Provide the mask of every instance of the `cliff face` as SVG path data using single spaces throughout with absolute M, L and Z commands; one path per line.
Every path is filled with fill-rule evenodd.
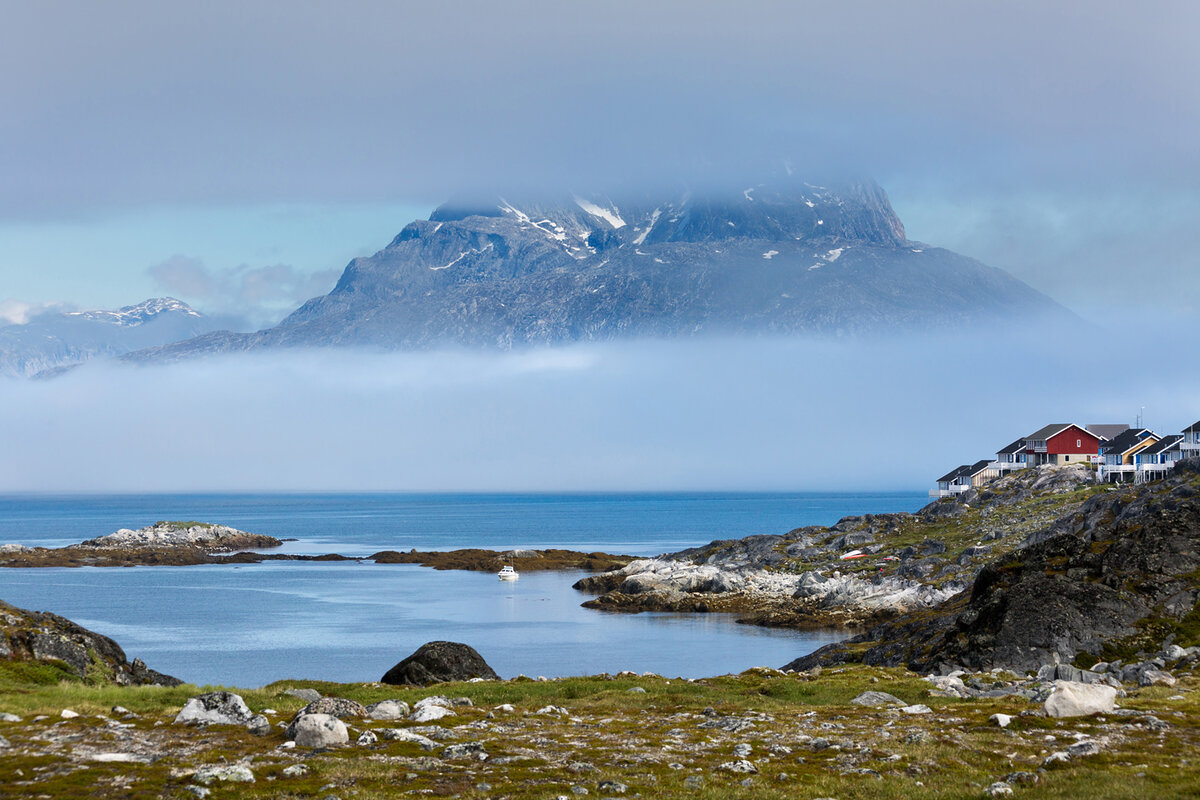
M 953 664 L 981 670 L 1002 667 L 1024 671 L 1048 663 L 1127 658 L 1140 653 L 1152 653 L 1165 644 L 1192 646 L 1200 642 L 1200 459 L 1182 462 L 1173 477 L 1155 483 L 1094 496 L 1046 530 L 1027 537 L 1029 544 L 984 566 L 970 588 L 932 612 L 899 617 L 846 644 L 832 646 L 793 663 L 796 667 L 858 659 L 869 664 L 906 664 L 914 670 L 929 671 Z
M 309 301 L 274 328 L 255 334 L 218 333 L 134 356 L 142 360 L 278 346 L 363 345 L 390 349 L 458 345 L 500 348 L 641 336 L 788 333 L 839 335 L 885 330 L 943 328 L 1007 316 L 1067 313 L 1052 301 L 1003 272 L 951 252 L 909 241 L 883 190 L 871 182 L 824 188 L 789 177 L 739 190 L 670 196 L 507 198 L 449 204 L 408 225 L 381 252 L 350 262 L 332 293 Z

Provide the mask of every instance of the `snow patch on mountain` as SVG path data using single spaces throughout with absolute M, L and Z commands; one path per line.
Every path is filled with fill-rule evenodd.
M 578 206 L 587 213 L 604 220 L 610 224 L 615 229 L 620 229 L 626 225 L 625 220 L 620 217 L 615 207 L 611 209 L 604 208 L 576 196 L 575 201 Z

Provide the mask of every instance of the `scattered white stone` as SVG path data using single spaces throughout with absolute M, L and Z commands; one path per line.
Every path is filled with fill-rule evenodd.
M 1065 681 L 1055 681 L 1053 690 L 1044 703 L 1044 709 L 1049 716 L 1055 718 L 1078 716 L 1085 716 L 1098 713 L 1110 713 L 1115 709 L 1116 688 L 1101 684 L 1087 684 Z
M 60 716 L 64 719 L 71 719 L 79 717 L 79 713 L 76 712 L 70 709 L 62 709 Z
M 89 758 L 90 761 L 103 763 L 150 763 L 152 758 L 148 756 L 138 754 L 119 752 L 102 752 L 92 754 Z
M 438 746 L 433 740 L 425 736 L 403 728 L 384 729 L 381 734 L 386 740 L 409 742 L 415 743 L 423 749 L 427 751 L 432 751 Z
M 374 744 L 378 741 L 378 737 L 376 733 L 370 730 L 366 730 L 359 735 L 356 741 L 357 745 L 362 746 L 368 746 Z
M 1179 645 L 1173 644 L 1164 648 L 1162 652 L 1165 659 L 1169 661 L 1173 661 L 1187 657 L 1187 651 Z
M 990 716 L 988 721 L 1000 727 L 1004 728 L 1008 727 L 1013 718 L 1011 715 L 997 713 Z
M 413 711 L 431 706 L 452 707 L 452 701 L 447 697 L 440 695 L 429 696 L 416 702 L 413 707 Z
M 735 761 L 722 763 L 719 768 L 726 771 L 737 773 L 745 773 L 756 774 L 758 771 L 757 767 L 751 762 L 744 759 Z
M 175 718 L 174 723 L 220 724 L 244 725 L 254 716 L 242 698 L 238 695 L 230 692 L 218 691 L 190 698 Z
M 985 793 L 990 797 L 1005 797 L 1013 795 L 1013 790 L 1011 786 L 1004 782 L 1000 781 L 992 784 L 986 788 Z
M 743 759 L 748 757 L 752 751 L 752 745 L 748 743 L 739 743 L 733 747 L 733 754 L 737 757 Z
M 1048 768 L 1056 765 L 1069 763 L 1070 759 L 1070 755 L 1064 751 L 1055 751 L 1044 759 L 1041 766 L 1044 768 Z
M 393 720 L 402 719 L 408 716 L 411 712 L 409 705 L 402 701 L 391 699 L 369 705 L 366 709 L 369 718 L 379 720 Z
M 430 722 L 450 716 L 455 716 L 455 712 L 445 706 L 437 705 L 427 705 L 423 707 L 418 707 L 416 711 L 409 716 L 409 721 L 420 722 Z
M 21 722 L 22 718 L 9 712 L 0 713 L 0 721 L 7 722 Z
M 238 782 L 251 783 L 255 782 L 255 778 L 251 770 L 244 765 L 239 764 L 228 766 L 215 766 L 202 768 L 193 775 L 193 780 L 206 785 L 215 781 L 226 782 Z
M 309 770 L 308 766 L 302 763 L 289 766 L 283 769 L 282 772 L 283 776 L 291 778 L 296 777 L 302 777 L 308 774 Z
M 494 710 L 498 711 L 511 713 L 515 711 L 514 705 L 506 703 L 498 706 Z
M 876 707 L 885 705 L 908 706 L 905 702 L 891 694 L 872 690 L 864 692 L 860 694 L 850 701 L 852 704 L 870 707 Z
M 915 704 L 900 708 L 900 711 L 905 714 L 913 715 L 928 714 L 932 712 L 932 710 L 929 706 L 922 704 Z
M 1101 753 L 1101 747 L 1094 740 L 1084 740 L 1071 745 L 1067 747 L 1067 753 L 1072 757 L 1081 757 L 1095 755 Z

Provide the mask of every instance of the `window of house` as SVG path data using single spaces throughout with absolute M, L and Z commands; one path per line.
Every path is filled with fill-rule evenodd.
M 1077 439 L 1077 443 L 1076 444 L 1077 448 L 1081 447 L 1081 439 Z

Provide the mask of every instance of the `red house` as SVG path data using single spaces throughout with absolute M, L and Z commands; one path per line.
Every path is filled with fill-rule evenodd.
M 1027 462 L 1029 466 L 1045 464 L 1062 464 L 1076 462 L 1088 462 L 1092 456 L 1098 455 L 1100 445 L 1103 439 L 1079 425 L 1067 423 L 1048 425 L 1025 437 Z

